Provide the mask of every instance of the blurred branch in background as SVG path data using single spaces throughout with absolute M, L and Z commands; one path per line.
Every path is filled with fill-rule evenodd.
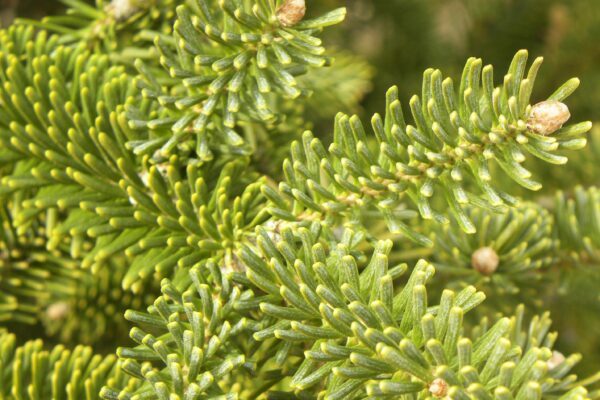
M 50 13 L 56 13 L 63 8 L 59 0 L 0 0 L 0 27 L 7 27 L 17 16 L 25 16 L 29 18 L 38 19 Z
M 19 4 L 19 0 L 0 0 L 0 23 L 2 27 L 6 27 L 13 21 L 16 16 L 18 4 Z

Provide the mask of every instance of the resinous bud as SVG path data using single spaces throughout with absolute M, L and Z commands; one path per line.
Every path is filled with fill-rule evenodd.
M 552 370 L 556 368 L 560 365 L 566 360 L 565 356 L 561 353 L 557 351 L 553 351 L 551 358 L 547 361 L 547 365 L 549 370 Z
M 300 22 L 303 18 L 306 11 L 306 7 L 305 0 L 285 0 L 281 7 L 277 11 L 276 15 L 278 19 L 282 26 L 287 27 L 291 27 L 295 25 Z
M 471 262 L 474 269 L 480 273 L 484 275 L 491 275 L 497 270 L 499 263 L 499 258 L 495 250 L 490 247 L 482 247 L 475 251 L 472 255 Z
M 571 115 L 567 106 L 561 102 L 553 100 L 548 100 L 536 104 L 532 108 L 527 123 L 527 128 L 532 131 L 543 136 L 547 136 L 559 130 L 569 119 Z
M 432 395 L 433 396 L 437 398 L 441 398 L 446 396 L 448 392 L 448 385 L 446 381 L 440 378 L 436 378 L 429 386 L 429 391 Z
M 107 7 L 108 11 L 112 14 L 117 21 L 122 21 L 126 20 L 138 12 L 139 10 L 137 6 L 133 0 L 113 0 Z

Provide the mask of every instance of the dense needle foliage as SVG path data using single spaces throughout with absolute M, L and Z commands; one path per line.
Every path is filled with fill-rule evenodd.
M 600 399 L 592 328 L 599 325 L 600 195 L 588 164 L 599 164 L 599 132 L 569 109 L 571 103 L 593 102 L 576 93 L 581 80 L 567 77 L 543 97 L 536 89 L 544 60 L 520 49 L 499 68 L 476 56 L 467 58 L 461 73 L 425 68 L 417 94 L 405 97 L 403 81 L 380 94 L 380 109 L 369 118 L 358 114 L 374 74 L 389 75 L 389 62 L 377 73 L 360 55 L 328 46 L 348 16 L 344 7 L 317 13 L 331 3 L 299 0 L 95 0 L 63 0 L 65 13 L 37 19 L 17 19 L 0 34 L 0 399 L 156 399 L 161 400 L 224 399 L 475 399 L 479 400 Z M 434 5 L 439 18 L 460 12 L 486 20 L 495 11 L 502 18 L 502 2 L 491 0 L 487 11 L 466 0 Z M 559 316 L 559 331 L 555 333 L 548 308 L 573 311 Z M 572 355 L 561 349 L 562 333 L 580 350 Z M 357 2 L 348 6 L 352 18 L 369 7 Z M 458 50 L 467 33 L 445 38 Z M 415 24 L 426 10 L 413 4 Z M 455 32 L 437 21 L 441 32 Z

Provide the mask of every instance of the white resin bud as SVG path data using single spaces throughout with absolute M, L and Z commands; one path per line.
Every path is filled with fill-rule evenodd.
M 549 370 L 553 370 L 554 369 L 560 365 L 566 360 L 565 356 L 561 353 L 557 351 L 553 351 L 551 358 L 547 361 L 547 365 Z
M 446 381 L 440 378 L 436 378 L 429 386 L 429 391 L 432 395 L 433 396 L 437 398 L 441 398 L 446 396 L 448 392 L 448 385 Z
M 135 0 L 112 0 L 109 6 L 108 6 L 114 17 L 118 21 L 123 21 L 134 15 L 138 10 L 138 8 Z
M 46 313 L 47 317 L 51 320 L 55 321 L 56 320 L 61 320 L 65 318 L 70 311 L 70 306 L 65 302 L 58 302 L 53 304 L 52 304 L 47 308 Z
M 499 263 L 499 258 L 495 250 L 490 247 L 483 247 L 473 252 L 471 260 L 472 266 L 475 270 L 484 275 L 491 275 L 497 270 Z
M 546 136 L 555 132 L 561 128 L 569 119 L 571 115 L 567 106 L 561 102 L 553 100 L 549 100 L 538 103 L 532 107 L 527 123 L 527 128 L 538 134 Z
M 302 20 L 304 16 L 306 11 L 306 7 L 305 0 L 285 0 L 281 6 L 277 11 L 276 15 L 278 19 L 282 26 L 287 27 L 292 27 L 298 23 Z

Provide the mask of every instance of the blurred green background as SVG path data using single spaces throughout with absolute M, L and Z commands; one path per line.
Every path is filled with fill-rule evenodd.
M 311 0 L 307 0 L 308 15 L 316 15 L 333 7 L 347 5 L 349 13 L 347 21 L 341 26 L 327 31 L 327 42 L 364 58 L 373 68 L 372 88 L 363 100 L 360 112 L 365 117 L 375 112 L 383 112 L 385 92 L 391 85 L 398 85 L 405 105 L 411 95 L 420 91 L 422 72 L 428 67 L 440 68 L 446 75 L 458 79 L 465 61 L 470 56 L 481 57 L 485 64 L 494 64 L 496 80 L 500 79 L 516 51 L 522 48 L 529 49 L 531 57 L 544 56 L 545 62 L 540 73 L 533 101 L 542 100 L 570 77 L 576 76 L 582 79 L 582 87 L 567 101 L 575 120 L 600 120 L 600 0 Z M 594 370 L 600 363 L 600 303 L 598 297 L 600 282 L 596 268 L 588 274 L 580 274 L 574 287 L 594 295 L 557 297 L 547 293 L 539 293 L 554 299 L 550 305 L 556 328 L 561 332 L 561 346 L 566 351 L 580 351 L 586 355 L 582 369 Z M 596 164 L 579 168 L 576 161 L 564 168 L 544 169 L 536 173 L 547 174 L 543 182 L 549 193 L 558 187 L 569 190 L 576 183 L 585 184 L 600 183 L 600 169 Z M 59 14 L 63 8 L 59 0 L 0 0 L 0 21 L 4 27 L 17 16 L 38 19 L 48 14 Z M 317 131 L 327 132 L 331 131 L 331 115 L 319 115 Z M 600 157 L 585 158 L 595 164 Z

